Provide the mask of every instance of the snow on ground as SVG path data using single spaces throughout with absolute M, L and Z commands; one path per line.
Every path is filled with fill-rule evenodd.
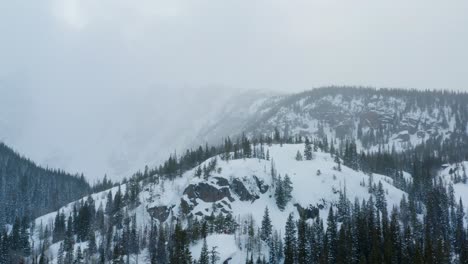
M 224 261 L 230 258 L 234 259 L 238 257 L 238 248 L 235 241 L 234 235 L 220 234 L 211 235 L 206 237 L 208 249 L 210 252 L 214 246 L 216 250 L 220 259 Z M 197 259 L 200 257 L 201 250 L 203 245 L 203 240 L 199 240 L 199 241 L 190 247 L 190 249 L 192 256 Z M 231 263 L 239 263 L 234 261 Z
M 463 162 L 454 164 L 447 164 L 443 166 L 444 168 L 439 171 L 439 176 L 444 180 L 446 184 L 452 183 L 453 184 L 455 199 L 457 203 L 460 198 L 465 206 L 468 204 L 468 182 L 466 183 L 461 182 L 455 183 L 453 178 L 458 177 L 463 178 L 464 173 L 468 174 L 468 160 Z
M 207 181 L 194 176 L 196 168 L 186 172 L 182 177 L 171 180 L 160 181 L 159 184 L 153 183 L 143 186 L 139 196 L 141 204 L 136 208 L 129 211 L 129 215 L 136 214 L 139 228 L 150 223 L 151 219 L 147 209 L 163 205 L 169 207 L 173 206 L 172 215 L 178 215 L 181 198 L 186 197 L 183 192 L 188 186 L 202 182 L 215 186 L 216 181 L 214 177 L 221 177 L 227 179 L 230 184 L 235 179 L 241 180 L 248 191 L 259 196 L 253 201 L 241 201 L 231 188 L 230 192 L 235 201 L 229 201 L 226 197 L 225 202 L 230 204 L 233 216 L 237 219 L 253 218 L 258 227 L 261 223 L 265 208 L 268 206 L 273 227 L 284 234 L 284 227 L 289 213 L 294 213 L 295 220 L 299 217 L 297 209 L 293 204 L 299 204 L 305 208 L 310 205 L 322 208 L 319 215 L 325 220 L 328 214 L 329 207 L 338 201 L 340 190 L 346 189 L 349 201 L 354 202 L 355 197 L 360 200 L 369 199 L 368 187 L 369 175 L 343 166 L 341 171 L 335 170 L 336 164 L 329 153 L 314 152 L 314 160 L 297 161 L 295 158 L 297 151 L 303 151 L 304 144 L 286 144 L 282 146 L 274 145 L 265 149 L 269 151 L 272 160 L 246 159 L 223 161 L 218 157 L 217 169 Z M 246 254 L 238 249 L 233 235 L 212 235 L 207 238 L 209 248 L 217 246 L 222 260 L 233 257 L 232 264 L 245 261 Z M 275 202 L 274 191 L 271 187 L 272 182 L 271 171 L 272 162 L 281 178 L 288 174 L 293 184 L 292 199 L 287 205 L 284 211 L 279 210 Z M 399 205 L 401 198 L 405 193 L 392 185 L 392 179 L 383 175 L 374 174 L 373 178 L 376 185 L 381 181 L 386 192 L 386 197 L 389 211 L 395 205 Z M 201 212 L 205 215 L 210 215 L 213 207 L 211 203 L 206 203 L 198 199 L 198 204 L 191 212 Z M 104 210 L 108 190 L 92 195 L 97 208 L 102 205 Z M 36 226 L 53 223 L 56 211 L 36 219 Z M 257 184 L 253 175 L 270 187 L 266 193 L 262 194 L 258 192 Z M 201 249 L 201 242 L 190 247 L 194 257 L 198 259 Z M 73 203 L 60 209 L 68 216 L 73 210 Z M 465 193 L 468 202 L 468 185 L 456 188 L 466 188 L 466 190 L 456 189 L 457 193 Z M 37 231 L 33 238 L 36 248 L 40 245 Z M 58 243 L 51 246 L 51 251 L 55 256 L 58 249 Z M 117 192 L 118 187 L 111 188 L 113 195 Z M 121 185 L 121 191 L 125 192 L 125 185 Z M 206 164 L 211 161 L 207 159 Z M 362 186 L 363 181 L 366 186 Z
M 346 189 L 349 200 L 353 203 L 355 198 L 367 200 L 370 195 L 366 186 L 361 186 L 362 180 L 367 184 L 369 176 L 361 172 L 355 171 L 343 165 L 341 172 L 333 169 L 336 165 L 329 153 L 315 152 L 313 161 L 296 161 L 295 157 L 298 150 L 303 151 L 303 144 L 294 145 L 272 146 L 269 150 L 277 171 L 283 177 L 288 173 L 293 184 L 292 200 L 284 211 L 280 211 L 276 205 L 273 192 L 269 192 L 253 203 L 237 202 L 232 203 L 233 213 L 243 216 L 251 214 L 258 224 L 260 223 L 264 213 L 264 209 L 268 206 L 273 225 L 278 229 L 283 229 L 289 213 L 293 212 L 297 220 L 298 214 L 294 204 L 298 203 L 304 207 L 321 204 L 326 207 L 320 211 L 321 217 L 326 218 L 330 204 L 337 202 L 339 197 L 338 191 Z M 255 175 L 267 184 L 271 184 L 270 166 L 272 162 L 261 160 L 251 159 L 249 160 L 237 160 L 219 163 L 223 169 L 221 174 L 217 175 L 227 178 L 234 175 L 238 177 Z M 400 202 L 404 192 L 391 185 L 392 179 L 383 175 L 373 174 L 374 183 L 381 181 L 387 193 L 387 201 L 389 211 Z M 321 174 L 317 175 L 319 169 Z

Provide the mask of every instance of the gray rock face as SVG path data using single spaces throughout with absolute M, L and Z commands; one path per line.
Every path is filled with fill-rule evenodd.
M 195 185 L 190 185 L 185 189 L 184 193 L 190 200 L 194 202 L 197 198 L 205 202 L 209 203 L 213 203 L 221 200 L 227 197 L 230 201 L 234 201 L 231 195 L 230 191 L 228 187 L 220 187 L 218 188 L 214 186 L 207 183 L 202 182 Z
M 232 202 L 239 200 L 243 202 L 253 202 L 261 197 L 259 196 L 268 192 L 269 186 L 263 183 L 265 182 L 254 175 L 250 177 L 244 177 L 243 179 L 235 178 L 230 181 L 223 177 L 212 177 L 207 180 L 195 184 L 191 184 L 186 187 L 180 200 L 179 206 L 179 210 L 185 214 L 189 215 L 190 214 L 198 216 L 209 215 L 211 212 L 210 208 L 226 214 L 232 212 Z M 167 219 L 169 214 L 165 208 L 151 208 L 151 214 L 161 219 Z M 210 204 L 208 208 L 204 205 L 198 208 L 200 203 L 205 203 Z
M 223 186 L 229 186 L 229 183 L 227 179 L 220 177 L 214 177 L 215 181 L 216 179 L 216 184 L 219 186 L 225 187 Z
M 313 219 L 318 216 L 319 216 L 319 208 L 311 205 L 310 204 L 308 208 L 303 208 L 301 205 L 296 203 L 296 204 L 293 205 L 297 208 L 297 210 L 300 216 L 306 219 Z
M 163 222 L 167 220 L 174 206 L 170 207 L 166 206 L 157 206 L 159 207 L 148 208 L 147 210 L 150 215 L 154 218 L 158 220 L 159 222 Z
M 264 194 L 268 191 L 269 187 L 269 186 L 264 184 L 263 180 L 258 179 L 258 177 L 254 175 L 253 177 L 255 180 L 258 188 L 261 194 Z
M 231 185 L 231 187 L 234 193 L 236 193 L 241 201 L 254 201 L 260 197 L 256 196 L 255 196 L 250 193 L 247 189 L 243 183 L 243 182 L 238 179 L 234 179 Z

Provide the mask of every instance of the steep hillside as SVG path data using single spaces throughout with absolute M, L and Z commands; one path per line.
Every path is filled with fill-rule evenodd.
M 103 212 L 109 213 L 109 198 L 118 193 L 122 194 L 128 202 L 118 210 L 124 219 L 129 219 L 142 236 L 153 224 L 164 223 L 169 230 L 173 230 L 175 222 L 181 222 L 186 228 L 192 228 L 198 222 L 222 215 L 226 225 L 209 232 L 207 239 L 210 249 L 216 245 L 219 255 L 219 263 L 231 258 L 231 264 L 244 262 L 248 254 L 255 252 L 255 257 L 262 256 L 268 259 L 268 245 L 259 241 L 253 242 L 247 230 L 260 228 L 266 207 L 268 208 L 274 230 L 280 234 L 286 233 L 284 227 L 290 213 L 296 219 L 303 217 L 313 222 L 320 218 L 325 222 L 331 208 L 338 208 L 345 198 L 347 204 L 357 199 L 358 203 L 371 197 L 378 200 L 385 196 L 386 211 L 390 212 L 394 206 L 398 206 L 405 193 L 392 185 L 392 179 L 386 176 L 375 174 L 371 176 L 338 164 L 330 154 L 319 151 L 313 153 L 313 160 L 296 160 L 296 154 L 304 149 L 304 144 L 264 146 L 271 160 L 250 158 L 231 160 L 223 160 L 221 156 L 212 157 L 179 177 L 169 180 L 157 177 L 152 180 L 141 182 L 137 197 L 131 199 L 135 184 L 131 182 L 104 192 L 98 193 L 62 208 L 58 211 L 66 217 L 70 215 L 76 217 L 76 211 L 81 212 L 80 207 L 92 200 L 96 216 Z M 43 230 L 48 226 L 49 232 L 54 229 L 52 225 L 58 215 L 56 211 L 35 220 L 34 245 L 41 245 L 46 240 L 53 244 L 44 253 L 55 264 L 61 241 L 44 235 Z M 284 207 L 279 206 L 277 193 L 285 178 L 289 178 L 292 185 L 291 198 L 286 200 Z M 199 235 L 191 235 L 191 246 L 192 256 L 198 259 L 202 245 Z M 134 254 L 128 259 L 135 264 L 137 259 L 142 263 L 151 259 L 149 254 L 144 247 L 138 256 Z M 98 245 L 106 239 L 107 234 L 96 227 L 96 244 Z M 88 242 L 81 243 L 77 241 L 72 251 L 87 248 Z M 118 237 L 125 234 L 125 227 L 116 228 L 114 235 Z M 106 226 L 110 224 L 109 215 L 103 219 Z M 201 168 L 207 168 L 205 173 L 201 173 Z M 378 195 L 377 186 L 382 190 Z M 40 252 L 40 248 L 35 249 Z
M 443 180 L 446 185 L 452 185 L 453 188 L 452 192 L 454 196 L 455 202 L 459 202 L 460 198 L 464 205 L 468 205 L 468 161 L 452 164 L 448 164 L 444 165 L 442 169 L 438 172 L 438 176 Z
M 16 217 L 20 219 L 24 217 L 30 219 L 58 209 L 60 207 L 85 195 L 90 191 L 90 187 L 83 177 L 69 174 L 61 171 L 41 168 L 29 160 L 19 155 L 10 148 L 2 143 L 0 143 L 0 227 L 7 223 L 12 224 Z
M 319 137 L 356 139 L 362 148 L 375 150 L 379 147 L 390 148 L 395 147 L 396 150 L 406 150 L 432 139 L 442 142 L 446 140 L 461 137 L 466 140 L 468 131 L 468 94 L 464 93 L 432 91 L 414 91 L 394 89 L 381 89 L 346 87 L 326 87 L 292 95 L 277 96 L 255 101 L 246 108 L 239 109 L 245 116 L 243 124 L 233 131 L 224 131 L 226 135 L 246 132 L 251 135 L 270 134 L 277 128 L 283 135 L 299 135 Z M 215 131 L 219 125 L 214 125 L 206 133 L 210 137 L 210 131 Z M 220 125 L 226 121 L 219 120 Z M 227 116 L 224 120 L 230 121 Z

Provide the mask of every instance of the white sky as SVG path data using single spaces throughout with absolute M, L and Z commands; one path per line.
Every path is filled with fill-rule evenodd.
M 93 161 L 99 169 L 89 171 L 99 176 L 107 170 L 102 161 L 114 160 L 107 156 L 127 151 L 130 144 L 143 145 L 148 137 L 156 137 L 155 142 L 168 141 L 160 134 L 161 127 L 171 127 L 163 135 L 172 135 L 191 114 L 209 110 L 203 95 L 227 87 L 231 89 L 261 89 L 287 92 L 303 90 L 325 85 L 355 85 L 428 89 L 451 89 L 468 91 L 468 1 L 399 0 L 387 1 L 363 0 L 344 1 L 328 0 L 169 0 L 25 0 L 9 1 L 0 1 L 0 138 L 30 157 L 44 164 L 81 171 Z M 148 116 L 160 129 L 146 124 L 144 138 L 138 125 L 144 123 Z M 98 157 L 79 158 L 91 151 L 99 152 Z M 57 158 L 74 160 L 81 159 L 78 163 L 56 162 Z M 124 156 L 127 161 L 133 159 L 135 150 Z M 173 119 L 167 119 L 167 109 L 172 109 Z M 203 104 L 205 110 L 192 111 Z M 99 146 L 107 151 L 98 151 Z M 95 142 L 106 142 L 101 146 Z
M 151 0 L 22 0 L 0 2 L 0 31 L 2 42 L 0 46 L 0 79 L 19 73 L 26 75 L 35 82 L 40 82 L 47 86 L 62 86 L 71 82 L 80 89 L 106 89 L 97 87 L 119 86 L 129 90 L 157 83 L 193 86 L 218 85 L 259 89 L 302 90 L 323 85 L 337 84 L 446 89 L 465 89 L 468 85 L 468 15 L 468 1 L 399 0 L 391 1 L 358 0 L 354 1 L 316 0 L 275 1 L 228 0 L 222 1 L 192 0 L 188 1 L 176 0 L 167 1 Z

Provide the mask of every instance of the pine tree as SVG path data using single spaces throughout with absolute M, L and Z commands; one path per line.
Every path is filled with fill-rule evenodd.
M 401 251 L 402 252 L 400 244 L 401 244 L 400 231 L 401 227 L 400 226 L 400 222 L 398 218 L 398 211 L 396 207 L 392 208 L 390 226 L 389 234 L 385 239 L 386 241 L 390 241 L 386 243 L 389 245 L 383 249 L 388 251 L 389 252 L 385 255 L 390 257 L 386 260 L 388 260 L 392 263 L 401 263 L 402 255 Z
M 84 263 L 84 259 L 82 253 L 81 248 L 79 245 L 76 251 L 76 257 L 74 263 L 77 264 L 82 264 Z
M 337 239 L 338 241 L 337 232 L 337 225 L 336 220 L 334 216 L 334 211 L 332 207 L 330 207 L 329 214 L 327 220 L 327 229 L 326 234 L 329 246 L 328 249 L 328 259 L 329 263 L 336 263 L 337 249 Z
M 296 229 L 294 219 L 292 214 L 290 214 L 287 221 L 285 229 L 284 248 L 284 264 L 293 264 L 295 263 L 296 247 Z
M 105 211 L 106 214 L 112 214 L 113 210 L 113 197 L 112 190 L 110 190 L 107 194 L 106 204 Z
M 190 252 L 188 248 L 188 242 L 189 244 L 187 233 L 186 231 L 182 229 L 181 224 L 177 222 L 172 239 L 173 243 L 171 250 L 170 263 L 173 264 L 191 264 L 192 260 Z
M 347 244 L 348 244 L 347 240 L 346 231 L 346 226 L 344 225 L 343 224 L 338 233 L 338 239 L 337 254 L 336 259 L 337 263 L 347 263 L 351 262 L 347 259 L 352 256 L 351 255 L 348 251 Z
M 275 195 L 276 203 L 279 209 L 282 211 L 285 209 L 286 201 L 284 187 L 283 182 L 281 178 L 281 175 L 279 175 L 278 178 L 275 191 Z
M 166 239 L 165 230 L 162 223 L 161 222 L 159 226 L 159 230 L 158 234 L 159 234 L 157 243 L 156 258 L 158 261 L 158 263 L 163 263 L 163 264 L 167 263 L 166 244 Z
M 201 176 L 203 173 L 201 166 L 198 166 L 196 171 L 195 174 L 196 177 L 201 178 Z
M 268 243 L 272 234 L 272 227 L 271 220 L 269 216 L 269 212 L 268 207 L 266 207 L 261 225 L 261 229 L 260 236 L 262 240 Z
M 286 174 L 283 182 L 283 186 L 285 202 L 285 206 L 292 198 L 292 196 L 293 186 L 290 177 Z
M 385 192 L 381 181 L 379 181 L 379 182 L 376 193 L 375 192 L 376 202 L 376 208 L 382 212 L 386 212 L 387 205 L 386 201 Z
M 465 216 L 463 204 L 461 199 L 460 197 L 459 203 L 457 207 L 456 213 L 455 234 L 455 249 L 458 254 L 462 251 L 461 245 L 463 244 L 466 239 L 465 235 L 464 222 L 464 218 Z
M 217 250 L 217 248 L 215 245 L 210 251 L 210 264 L 216 264 L 219 259 L 219 254 Z
M 312 148 L 311 143 L 310 144 L 309 138 L 306 137 L 304 151 L 304 158 L 307 160 L 312 160 L 313 156 L 312 152 Z
M 306 220 L 304 217 L 300 217 L 297 226 L 297 232 L 298 236 L 297 243 L 297 263 L 300 264 L 305 264 L 310 263 L 309 246 L 307 232 L 308 227 L 307 224 Z
M 269 264 L 277 264 L 277 260 L 276 256 L 277 254 L 276 247 L 276 243 L 272 240 L 269 245 Z
M 112 255 L 112 264 L 124 264 L 124 262 L 122 250 L 121 246 L 120 241 L 117 241 L 114 246 L 113 252 Z
M 278 128 L 276 127 L 275 126 L 274 133 L 274 140 L 277 144 L 278 143 L 281 141 L 281 136 Z
M 22 253 L 22 255 L 26 256 L 30 255 L 31 251 L 31 246 L 29 240 L 29 221 L 27 217 L 25 215 L 22 219 L 21 223 L 20 234 L 20 242 L 19 240 L 20 245 L 20 249 Z
M 64 250 L 63 243 L 60 243 L 59 248 L 57 255 L 57 264 L 64 264 Z
M 209 264 L 209 255 L 207 243 L 206 239 L 207 238 L 203 239 L 203 244 L 200 256 L 198 263 L 199 264 Z
M 65 263 L 72 263 L 73 261 L 73 254 L 74 246 L 73 248 L 74 243 L 73 230 L 73 225 L 72 216 L 69 216 L 67 223 L 67 230 L 66 232 L 63 246 L 66 253 L 65 258 Z
M 65 256 L 64 263 L 73 263 L 74 256 L 73 249 L 72 249 L 68 251 L 67 251 Z
M 242 150 L 243 158 L 251 158 L 252 156 L 252 148 L 250 140 L 243 134 L 242 139 Z
M 45 250 L 43 246 L 42 248 L 40 257 L 39 262 L 38 264 L 44 264 L 48 263 L 48 260 L 46 256 L 45 255 Z
M 88 254 L 91 256 L 97 253 L 97 248 L 95 235 L 94 231 L 91 230 L 89 233 L 88 238 L 89 236 L 88 249 Z
M 208 180 L 209 176 L 210 176 L 210 172 L 206 165 L 207 164 L 204 164 L 203 169 L 203 178 L 205 181 Z
M 52 237 L 53 235 L 52 242 L 54 243 L 63 240 L 64 238 L 66 228 L 65 225 L 65 216 L 63 212 L 58 211 L 56 215 L 54 223 L 54 227 Z
M 303 157 L 300 151 L 298 150 L 296 154 L 296 158 L 295 156 L 296 161 L 302 161 L 303 159 Z

